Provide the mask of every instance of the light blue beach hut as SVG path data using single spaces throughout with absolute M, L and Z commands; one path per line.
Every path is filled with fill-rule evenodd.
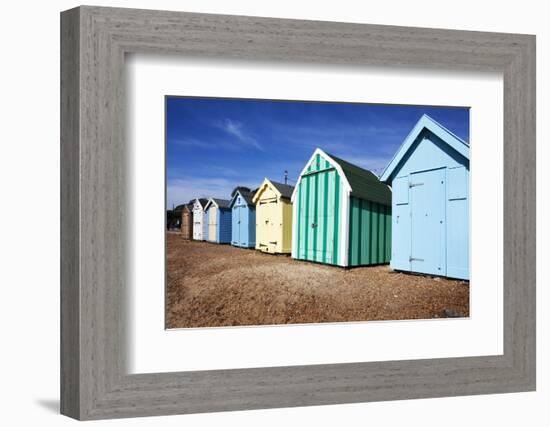
M 469 158 L 470 148 L 468 144 L 425 114 L 411 131 L 381 176 L 381 180 L 392 186 L 392 251 L 390 265 L 393 269 L 469 280 Z
M 232 198 L 230 203 L 230 207 L 232 211 L 232 233 L 231 244 L 235 246 L 248 248 L 255 247 L 256 239 L 256 213 L 253 201 L 254 192 L 246 187 L 236 187 L 231 194 Z
M 231 243 L 232 215 L 232 211 L 229 206 L 231 200 L 227 200 L 212 198 L 210 198 L 205 208 L 207 223 L 207 235 L 206 240 L 210 242 L 222 244 Z

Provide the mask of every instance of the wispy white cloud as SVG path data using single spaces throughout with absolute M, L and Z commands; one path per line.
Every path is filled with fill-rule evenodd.
M 219 123 L 218 126 L 220 128 L 228 134 L 236 138 L 240 142 L 248 145 L 254 147 L 259 150 L 263 150 L 263 148 L 260 144 L 249 132 L 245 130 L 243 123 L 233 120 L 226 118 Z
M 222 149 L 234 151 L 240 149 L 234 144 L 230 144 L 226 141 L 222 140 L 203 140 L 196 138 L 190 137 L 181 138 L 172 140 L 174 144 L 182 147 L 191 148 L 213 150 L 218 150 Z

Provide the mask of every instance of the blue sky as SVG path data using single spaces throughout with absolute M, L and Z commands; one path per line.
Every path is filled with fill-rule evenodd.
M 289 183 L 294 184 L 299 174 L 316 147 L 364 168 L 368 169 L 379 175 L 424 112 L 463 139 L 469 142 L 469 108 L 365 104 L 202 98 L 168 97 L 166 103 L 166 133 L 167 207 L 183 203 L 197 197 L 215 197 L 228 199 L 233 188 L 239 184 L 256 188 L 266 177 L 283 183 L 284 171 L 288 169 Z

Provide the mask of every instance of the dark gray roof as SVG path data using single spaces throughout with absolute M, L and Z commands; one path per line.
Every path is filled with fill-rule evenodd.
M 285 198 L 290 199 L 294 190 L 294 186 L 277 182 L 270 180 L 270 181 L 276 189 L 280 192 L 282 197 Z
M 239 190 L 239 192 L 245 200 L 249 205 L 253 205 L 253 204 L 252 200 L 257 189 L 252 191 Z
M 254 206 L 253 199 L 254 195 L 257 190 L 257 189 L 251 191 L 246 187 L 238 187 L 233 190 L 232 194 L 232 198 L 229 206 L 230 208 L 233 203 L 233 202 L 236 198 L 237 191 L 240 194 L 249 206 Z
M 232 199 L 235 195 L 237 191 L 244 192 L 250 192 L 251 190 L 250 188 L 243 186 L 238 186 L 234 188 L 231 193 L 231 197 Z
M 221 208 L 229 208 L 229 207 L 231 200 L 222 199 L 212 198 L 213 201 Z
M 351 187 L 353 196 L 367 200 L 390 206 L 391 204 L 391 191 L 388 185 L 380 181 L 376 175 L 370 171 L 359 167 L 339 158 L 327 153 L 334 161 L 340 165 Z
M 200 199 L 196 199 L 194 200 L 199 200 L 200 205 L 201 203 L 202 208 L 204 208 L 208 202 L 208 199 L 204 198 L 198 198 Z

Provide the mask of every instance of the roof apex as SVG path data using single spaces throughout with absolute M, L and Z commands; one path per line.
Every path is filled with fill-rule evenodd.
M 442 125 L 426 114 L 423 114 L 416 124 L 407 136 L 392 159 L 386 167 L 380 177 L 381 181 L 388 182 L 392 175 L 421 133 L 426 129 L 438 137 L 444 142 L 464 157 L 469 160 L 470 145 Z

